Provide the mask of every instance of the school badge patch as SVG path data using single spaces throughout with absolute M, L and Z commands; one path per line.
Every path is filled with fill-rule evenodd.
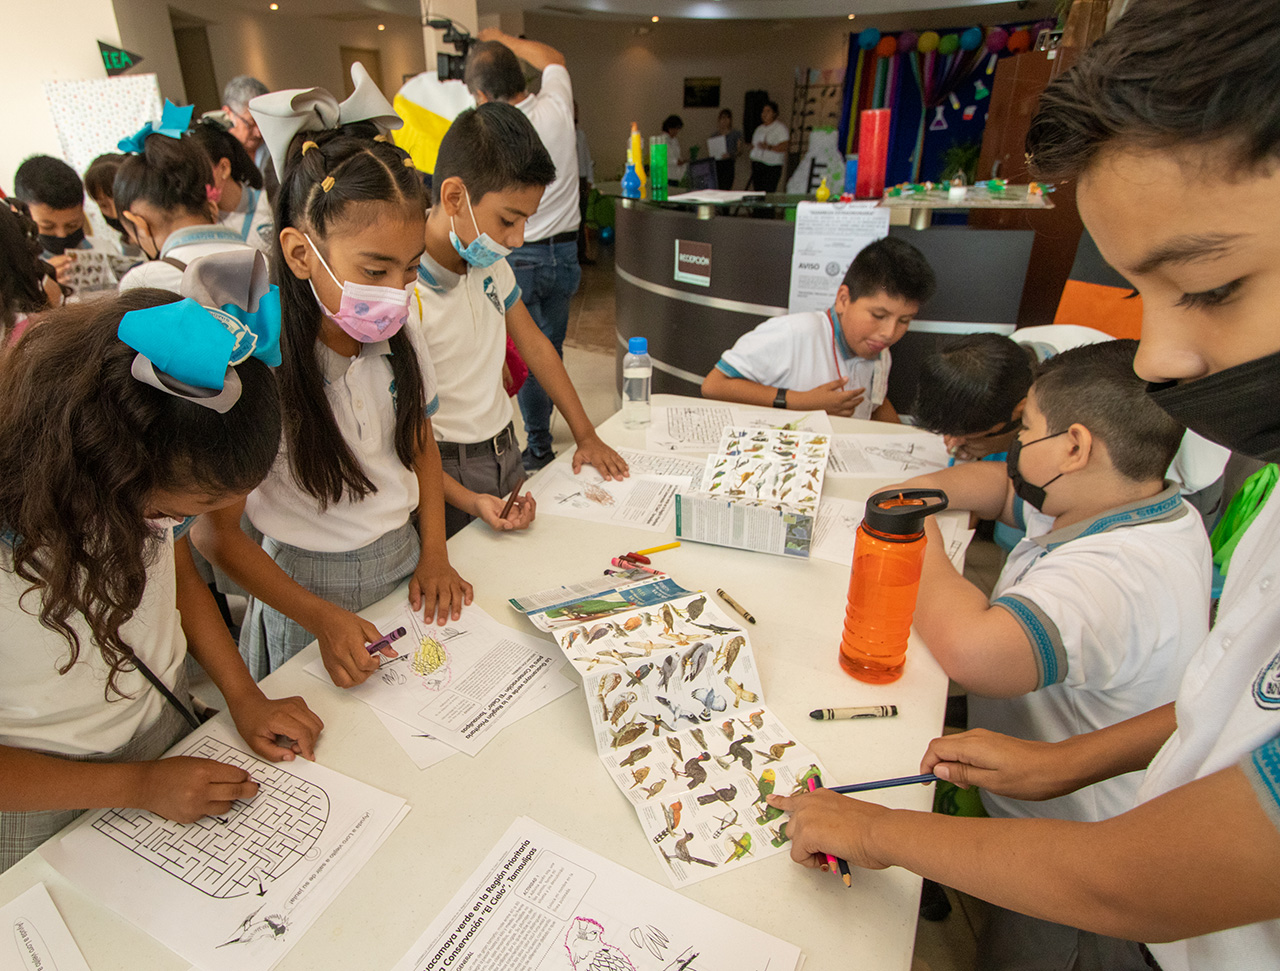
M 1268 710 L 1280 709 L 1280 653 L 1277 653 L 1261 670 L 1255 680 L 1253 688 L 1253 696 L 1256 704 L 1261 708 Z
M 496 286 L 492 277 L 487 277 L 484 282 L 484 293 L 500 314 L 504 314 L 504 312 L 501 299 L 497 291 Z

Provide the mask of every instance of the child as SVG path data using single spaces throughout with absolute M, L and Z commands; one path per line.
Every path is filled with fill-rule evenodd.
M 1101 823 L 961 819 L 890 810 L 827 793 L 768 801 L 794 812 L 788 827 L 793 858 L 817 866 L 816 852 L 828 850 L 868 868 L 898 865 L 1028 914 L 1150 943 L 1153 960 L 1167 971 L 1269 971 L 1280 965 L 1280 779 L 1280 697 L 1276 676 L 1280 602 L 1273 587 L 1280 572 L 1280 502 L 1274 492 L 1237 546 L 1215 623 L 1186 670 L 1176 701 L 1109 728 L 1047 746 L 980 732 L 934 740 L 920 770 L 1024 799 L 1054 796 L 1127 772 L 1145 769 L 1135 809 Z M 1280 7 L 1270 0 L 1211 5 L 1195 0 L 1131 0 L 1115 25 L 1044 91 L 1026 145 L 1036 175 L 1077 185 L 1080 213 L 1105 258 L 1143 292 L 1142 340 L 1134 366 L 1144 380 L 1169 383 L 1152 394 L 1160 406 L 1213 442 L 1266 462 L 1280 458 L 1280 428 L 1274 390 L 1280 342 L 1280 168 L 1280 80 L 1273 49 L 1280 32 Z
M 824 410 L 833 415 L 896 422 L 898 414 L 886 397 L 891 359 L 889 348 L 902 337 L 919 307 L 933 295 L 936 277 L 925 258 L 914 246 L 890 236 L 866 246 L 853 260 L 836 295 L 834 306 L 824 312 L 805 312 L 768 319 L 738 339 L 703 380 L 702 393 L 707 398 L 797 410 Z
M 16 172 L 14 183 L 15 196 L 26 204 L 38 228 L 43 257 L 55 268 L 59 282 L 81 297 L 89 297 L 113 291 L 117 286 L 120 250 L 109 241 L 86 235 L 87 221 L 84 209 L 84 186 L 73 168 L 61 160 L 50 156 L 38 155 L 25 160 Z
M 973 334 L 957 338 L 924 359 L 921 365 L 919 388 L 912 416 L 917 425 L 944 436 L 947 447 L 957 460 L 1002 460 L 1017 432 L 1033 368 L 1061 351 L 1114 339 L 1110 335 L 1090 328 L 1072 325 L 1053 325 L 1017 329 L 1011 338 L 992 333 Z M 1167 475 L 1178 485 L 1183 498 L 1199 511 L 1210 526 L 1221 505 L 1223 471 L 1230 452 L 1190 432 L 1186 433 Z
M 251 357 L 233 365 L 212 351 L 229 328 L 197 305 L 151 289 L 53 311 L 47 325 L 31 329 L 0 368 L 0 449 L 7 474 L 0 478 L 0 648 L 5 656 L 5 676 L 0 681 L 0 871 L 11 865 L 87 808 L 141 807 L 181 823 L 225 812 L 234 800 L 252 798 L 258 787 L 242 769 L 203 759 L 155 759 L 199 722 L 190 710 L 183 664 L 189 650 L 220 688 L 243 739 L 265 759 L 312 758 L 321 723 L 298 697 L 271 702 L 252 681 L 202 583 L 195 576 L 183 528 L 191 517 L 237 499 L 264 476 L 278 448 L 280 413 L 274 378 L 265 363 Z M 179 325 L 190 338 L 178 343 L 167 338 Z M 258 354 L 271 349 L 266 333 L 258 333 Z M 281 735 L 297 741 L 287 748 L 276 743 Z
M 515 443 L 511 406 L 501 380 L 507 335 L 567 421 L 578 445 L 573 461 L 575 473 L 590 463 L 607 479 L 627 476 L 627 463 L 595 433 L 555 348 L 533 321 L 520 298 L 520 290 L 504 256 L 522 243 L 525 221 L 537 209 L 545 187 L 554 179 L 554 165 L 526 116 L 511 105 L 496 100 L 458 115 L 441 143 L 434 176 L 433 201 L 426 225 L 426 244 L 411 312 L 421 322 L 439 380 L 440 409 L 434 425 L 444 463 L 449 535 L 479 517 L 496 530 L 527 527 L 535 512 L 532 496 L 520 497 L 506 520 L 501 519 L 502 497 L 517 487 L 523 477 L 520 452 Z
M 269 256 L 274 244 L 274 224 L 270 202 L 264 189 L 263 176 L 239 140 L 230 133 L 230 118 L 221 111 L 202 117 L 192 128 L 189 136 L 204 148 L 213 163 L 213 198 L 217 205 L 219 224 L 236 231 L 242 240 Z
M 184 136 L 192 108 L 177 108 L 166 101 L 165 116 L 157 130 L 149 123 L 133 136 L 120 142 L 120 149 L 131 153 L 118 169 L 113 188 L 114 204 L 132 242 L 139 246 L 148 260 L 130 270 L 120 282 L 120 290 L 144 286 L 178 290 L 186 264 L 204 255 L 250 248 L 237 232 L 217 223 L 215 203 L 209 198 L 212 164 L 209 157 L 196 141 Z
M 65 293 L 56 282 L 56 270 L 43 259 L 36 226 L 27 213 L 26 206 L 18 200 L 5 200 L 0 206 L 0 351 L 20 338 L 29 323 L 29 315 L 61 304 Z
M 662 135 L 650 141 L 664 142 L 667 146 L 668 183 L 672 186 L 678 186 L 686 171 L 688 159 L 687 155 L 683 155 L 678 136 L 684 125 L 682 118 L 678 115 L 671 114 L 662 123 Z
M 115 206 L 113 195 L 115 177 L 120 167 L 128 156 L 117 153 L 106 153 L 95 158 L 84 172 L 84 189 L 97 206 L 105 222 L 118 234 L 122 249 L 126 248 L 140 258 L 142 252 L 129 242 L 124 227 Z
M 281 230 L 272 262 L 280 269 L 283 361 L 279 371 L 286 422 L 282 450 L 270 475 L 247 499 L 248 519 L 266 537 L 259 547 L 240 529 L 241 508 L 226 508 L 204 519 L 196 535 L 201 551 L 253 597 L 241 634 L 241 650 L 256 678 L 264 677 L 318 637 L 323 661 L 334 683 L 344 688 L 362 682 L 379 667 L 365 646 L 382 635 L 356 612 L 385 597 L 408 578 L 410 603 L 443 623 L 471 599 L 471 587 L 450 567 L 446 551 L 440 463 L 429 419 L 436 409 L 434 373 L 424 343 L 414 328 L 402 328 L 422 247 L 424 200 L 419 176 L 402 150 L 370 138 L 372 125 L 364 125 L 298 134 L 290 151 L 272 145 L 274 158 L 287 160 L 275 214 Z M 279 92 L 261 97 L 288 101 L 295 92 Z M 410 518 L 418 509 L 421 537 Z

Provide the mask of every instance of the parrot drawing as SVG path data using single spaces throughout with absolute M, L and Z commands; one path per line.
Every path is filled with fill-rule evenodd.
M 752 841 L 751 833 L 744 832 L 741 837 L 737 838 L 730 837 L 729 842 L 731 852 L 729 857 L 724 861 L 726 864 L 742 858 L 751 853 Z
M 573 971 L 636 971 L 635 967 L 626 954 L 603 938 L 604 927 L 592 918 L 575 917 L 566 932 L 565 945 Z

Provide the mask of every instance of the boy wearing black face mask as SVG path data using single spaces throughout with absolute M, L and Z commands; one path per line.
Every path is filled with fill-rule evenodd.
M 118 282 L 111 258 L 121 256 L 118 248 L 86 234 L 87 220 L 84 208 L 84 186 L 72 166 L 52 156 L 36 155 L 24 161 L 15 174 L 14 194 L 26 204 L 37 226 L 44 259 L 56 269 L 59 283 L 72 289 L 73 294 L 81 296 L 114 291 Z

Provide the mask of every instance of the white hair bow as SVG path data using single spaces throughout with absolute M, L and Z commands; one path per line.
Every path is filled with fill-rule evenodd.
M 285 164 L 292 139 L 300 132 L 321 131 L 360 121 L 373 121 L 383 134 L 403 126 L 403 121 L 398 117 L 367 71 L 359 61 L 350 67 L 354 90 L 351 96 L 340 103 L 324 88 L 290 89 L 273 92 L 253 98 L 249 103 L 249 109 L 269 150 L 278 177 L 283 181 Z

